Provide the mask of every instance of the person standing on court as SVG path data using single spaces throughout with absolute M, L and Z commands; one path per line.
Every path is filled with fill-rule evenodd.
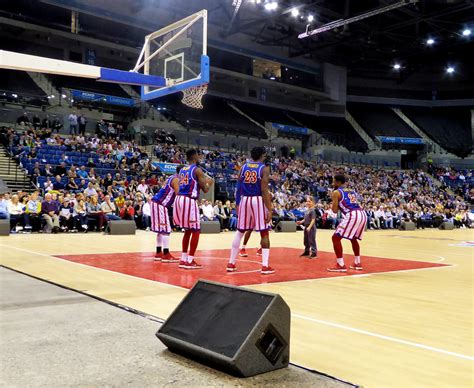
M 354 257 L 354 262 L 349 268 L 356 270 L 363 270 L 360 255 L 360 248 L 358 240 L 361 240 L 367 223 L 367 215 L 360 205 L 358 200 L 359 196 L 355 191 L 349 188 L 345 187 L 346 179 L 344 175 L 336 175 L 333 179 L 334 190 L 332 194 L 332 210 L 335 214 L 340 210 L 344 217 L 332 236 L 332 240 L 336 258 L 336 263 L 334 267 L 326 269 L 330 272 L 348 272 L 344 262 L 343 253 L 343 249 L 341 241 L 343 238 L 351 241 Z
M 304 244 L 305 250 L 299 257 L 309 257 L 313 259 L 317 258 L 316 230 L 316 219 L 315 202 L 312 197 L 308 197 L 306 203 L 307 209 L 305 213 L 303 221 L 298 221 L 297 224 L 304 226 Z
M 75 135 L 77 134 L 78 118 L 74 111 L 68 116 L 69 128 L 69 134 L 71 135 Z
M 199 166 L 199 157 L 198 153 L 195 149 L 191 149 L 186 152 L 188 165 L 182 168 L 179 175 L 179 190 L 175 201 L 173 218 L 176 225 L 185 230 L 182 242 L 182 255 L 179 264 L 179 268 L 190 269 L 199 269 L 203 267 L 194 260 L 194 256 L 198 245 L 200 234 L 200 222 L 199 209 L 197 201 L 199 197 L 200 190 L 207 194 L 214 180 L 206 176 L 203 171 Z
M 269 237 L 270 224 L 273 210 L 269 188 L 269 184 L 270 168 L 264 164 L 266 153 L 264 147 L 254 147 L 251 151 L 251 160 L 248 160 L 241 168 L 237 182 L 236 195 L 236 202 L 238 206 L 238 218 L 237 231 L 233 240 L 230 258 L 226 268 L 227 272 L 236 272 L 236 261 L 239 250 L 241 240 L 246 232 L 254 230 L 260 233 L 261 237 L 262 259 L 261 275 L 271 274 L 275 272 L 269 265 L 270 244 Z
M 169 218 L 168 209 L 172 206 L 179 191 L 179 174 L 184 165 L 179 165 L 176 170 L 176 173 L 170 176 L 159 192 L 152 197 L 151 204 L 151 230 L 157 234 L 156 239 L 156 247 L 155 260 L 165 263 L 173 263 L 181 261 L 169 253 L 170 235 L 172 230 Z

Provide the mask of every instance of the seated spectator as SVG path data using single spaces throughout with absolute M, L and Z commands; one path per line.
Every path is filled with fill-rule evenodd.
M 117 209 L 114 202 L 111 199 L 109 195 L 104 196 L 104 201 L 101 205 L 101 209 L 108 221 L 113 220 L 118 220 L 122 219 L 120 217 L 116 215 Z
M 134 220 L 135 212 L 135 210 L 133 206 L 131 201 L 126 201 L 125 205 L 120 209 L 120 218 L 126 220 Z
M 107 220 L 104 214 L 98 201 L 98 196 L 91 196 L 86 204 L 87 210 L 87 214 L 89 219 L 92 219 L 97 221 L 98 229 L 102 232 L 107 222 Z
M 25 226 L 24 228 L 25 232 L 30 232 L 34 229 L 39 229 L 41 224 L 40 220 L 41 214 L 41 203 L 38 198 L 40 194 L 36 191 L 31 194 L 27 203 L 24 215 L 24 222 Z
M 76 225 L 78 229 L 80 228 L 85 232 L 83 233 L 87 233 L 88 229 L 88 221 L 86 204 L 83 198 L 80 198 L 77 202 L 74 208 L 75 218 Z
M 84 194 L 86 198 L 91 196 L 95 196 L 98 194 L 97 191 L 94 187 L 94 186 L 93 182 L 89 182 L 86 189 L 84 190 Z
M 11 233 L 15 233 L 19 230 L 23 230 L 22 223 L 24 216 L 25 208 L 23 204 L 19 202 L 19 196 L 15 194 L 12 195 L 10 200 L 7 204 L 8 208 L 8 212 L 10 220 L 10 225 Z
M 231 212 L 229 220 L 229 230 L 233 231 L 237 230 L 237 222 L 238 220 L 237 215 L 237 211 L 235 203 L 232 203 L 231 206 Z
M 80 167 L 81 168 L 77 170 L 77 176 L 82 179 L 88 179 L 89 177 L 89 175 L 84 165 Z
M 151 197 L 147 199 L 142 208 L 142 220 L 143 228 L 148 231 L 150 230 L 151 226 Z
M 61 177 L 66 175 L 67 171 L 66 167 L 66 163 L 63 161 L 55 168 L 54 173 L 55 176 L 61 176 Z
M 215 217 L 217 217 L 218 222 L 219 220 L 221 230 L 228 230 L 228 220 L 223 206 L 221 201 L 216 201 L 216 205 L 214 207 L 214 211 Z
M 41 209 L 42 215 L 47 224 L 48 228 L 48 232 L 58 233 L 60 227 L 58 213 L 59 215 L 59 203 L 54 200 L 51 193 L 47 193 L 44 200 L 41 205 Z
M 140 183 L 136 189 L 144 195 L 148 194 L 149 190 L 149 188 L 145 181 L 145 179 L 141 179 Z
M 0 219 L 9 219 L 8 207 L 8 203 L 6 199 L 5 198 L 5 194 L 1 193 L 0 194 Z
M 64 190 L 65 186 L 62 182 L 62 180 L 61 176 L 57 175 L 53 184 L 53 190 L 58 191 L 58 192 Z
M 74 224 L 74 205 L 69 199 L 65 199 L 60 206 L 59 211 L 59 216 L 60 230 L 63 232 L 73 231 L 77 231 Z
M 204 204 L 202 207 L 203 215 L 203 219 L 206 221 L 217 221 L 217 216 L 216 218 L 214 208 L 212 205 L 209 201 L 210 200 L 205 200 Z

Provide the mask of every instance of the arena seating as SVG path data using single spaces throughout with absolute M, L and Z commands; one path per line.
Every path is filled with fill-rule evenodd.
M 389 108 L 390 107 L 380 105 L 370 104 L 348 103 L 347 108 L 355 119 L 371 137 L 382 136 L 405 137 L 414 138 L 420 137 Z
M 27 73 L 19 71 L 0 69 L 0 101 L 16 102 L 20 102 L 24 104 L 39 106 L 47 104 L 47 100 L 45 94 L 35 83 L 29 76 Z M 12 93 L 18 95 L 16 98 L 12 97 Z
M 103 82 L 98 82 L 92 79 L 75 77 L 71 77 L 54 75 L 48 75 L 54 86 L 59 89 L 61 88 L 74 89 L 119 97 L 130 98 L 130 97 L 118 84 Z
M 180 95 L 171 95 L 159 100 L 159 104 L 167 109 L 167 114 L 184 126 L 197 129 L 201 128 L 212 132 L 237 134 L 243 136 L 248 136 L 257 137 L 263 139 L 267 138 L 265 131 L 260 127 L 256 125 L 229 106 L 227 102 L 222 98 L 206 95 L 203 101 L 204 109 L 198 110 L 186 107 L 182 104 Z
M 431 108 L 409 107 L 403 107 L 402 111 L 418 126 L 429 136 L 438 143 L 443 145 L 443 147 L 459 156 L 465 156 L 470 153 L 472 149 L 471 128 L 471 113 L 468 107 Z

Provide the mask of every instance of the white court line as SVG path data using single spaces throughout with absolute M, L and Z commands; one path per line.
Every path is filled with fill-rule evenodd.
M 326 321 L 308 317 L 297 314 L 292 314 L 292 318 L 293 317 L 329 326 L 373 337 L 418 348 L 447 355 L 455 357 L 472 361 L 474 360 L 474 357 L 433 347 L 414 342 L 401 339 L 367 331 L 355 328 L 348 326 Z
M 325 321 L 303 316 L 298 314 L 292 314 L 293 317 L 318 323 L 370 336 L 415 347 L 464 359 L 474 360 L 474 357 L 461 354 L 440 349 L 417 343 L 366 331 L 335 323 Z M 154 284 L 159 284 L 188 291 L 186 288 L 139 277 L 92 266 L 67 260 L 53 255 L 45 254 L 25 249 L 2 244 L 0 246 L 1 246 L 31 254 L 61 260 L 68 263 L 111 273 L 118 275 L 129 277 L 143 281 L 150 282 Z M 342 278 L 361 277 L 375 274 L 360 274 L 347 277 L 342 276 L 338 277 L 318 279 L 312 279 L 304 280 L 302 281 L 315 280 L 335 279 Z M 424 268 L 427 269 L 431 269 L 444 268 L 446 267 L 437 267 L 433 268 Z M 260 285 L 277 284 L 279 283 L 265 283 Z M 288 282 L 278 282 L 281 283 L 290 283 Z M 414 270 L 405 270 L 409 272 Z
M 71 261 L 54 255 L 45 254 L 25 249 L 16 247 L 8 246 L 9 245 L 0 244 L 0 246 L 6 247 L 12 249 L 14 249 L 28 253 L 41 256 L 55 259 L 64 261 L 64 262 L 88 268 L 107 272 L 132 278 L 156 284 L 159 284 L 176 288 L 189 291 L 189 289 L 171 284 L 148 279 L 126 274 L 119 272 L 114 271 L 85 264 Z M 88 255 L 93 255 L 92 253 Z
M 269 286 L 288 283 L 305 282 L 336 280 L 337 279 L 349 279 L 361 277 L 365 277 L 388 274 L 397 274 L 402 272 L 406 272 L 428 270 L 432 270 L 441 269 L 452 268 L 457 266 L 457 264 L 449 264 L 439 267 L 435 267 L 419 268 L 403 270 L 395 270 L 382 272 L 378 272 L 362 274 L 354 274 L 356 275 L 346 274 L 337 276 L 321 278 L 294 280 L 267 283 L 255 284 L 250 285 L 252 286 Z

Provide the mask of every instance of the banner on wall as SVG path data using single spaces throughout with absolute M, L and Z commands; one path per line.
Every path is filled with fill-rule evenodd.
M 171 174 L 169 175 L 176 173 L 176 171 L 178 164 L 171 163 L 153 162 L 152 165 L 156 168 L 157 168 L 162 172 L 166 174 Z
M 93 101 L 102 102 L 111 105 L 131 107 L 135 106 L 135 101 L 132 99 L 114 96 L 105 95 L 92 92 L 83 91 L 79 90 L 72 90 L 71 93 L 74 100 L 81 101 L 79 100 L 86 101 Z
M 280 132 L 289 133 L 293 134 L 306 135 L 310 132 L 308 128 L 295 126 L 276 123 L 271 123 L 273 129 L 275 129 L 279 131 Z
M 423 139 L 419 138 L 396 137 L 381 136 L 377 136 L 377 138 L 381 143 L 402 144 L 412 144 L 416 145 L 423 144 L 425 143 Z

